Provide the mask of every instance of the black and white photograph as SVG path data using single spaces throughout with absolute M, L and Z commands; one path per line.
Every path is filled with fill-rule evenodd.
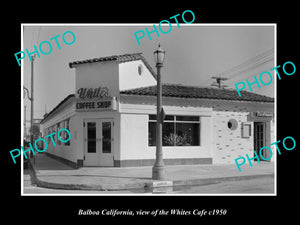
M 270 24 L 175 24 L 163 24 L 94 24 L 59 24 L 23 24 L 23 42 L 25 51 L 20 53 L 19 60 L 23 65 L 23 120 L 24 141 L 27 146 L 25 162 L 27 166 L 23 173 L 23 194 L 94 195 L 154 195 L 215 195 L 276 195 L 276 146 L 271 144 L 276 142 L 275 80 L 276 24 Z M 34 101 L 32 106 L 31 98 L 32 92 Z M 294 67 L 286 65 L 287 70 Z
M 266 4 L 251 2 L 241 2 L 237 5 L 232 2 L 212 2 L 211 6 L 202 2 L 193 7 L 173 2 L 165 7 L 159 2 L 134 4 L 130 2 L 107 4 L 103 2 L 32 2 L 6 7 L 7 13 L 3 13 L 3 66 L 2 95 L 3 126 L 2 195 L 7 196 L 4 200 L 3 220 L 13 222 L 19 219 L 22 224 L 148 224 L 200 224 L 241 223 L 248 221 L 263 224 L 279 220 L 293 221 L 297 214 L 297 206 L 293 203 L 298 193 L 297 113 L 297 20 L 296 5 L 289 2 Z

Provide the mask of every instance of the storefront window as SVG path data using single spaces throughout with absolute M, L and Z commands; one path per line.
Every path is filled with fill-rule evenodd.
M 56 133 L 56 127 L 55 129 L 56 125 L 53 125 L 51 128 L 51 134 L 54 133 L 56 134 L 52 135 L 53 141 L 54 139 L 56 143 L 57 142 L 56 135 L 57 131 Z M 52 142 L 49 143 L 52 143 L 53 146 L 53 142 L 51 140 L 48 140 Z M 49 137 L 49 139 L 50 139 L 50 138 Z
M 65 122 L 65 128 L 70 131 L 69 126 L 69 120 L 71 119 L 66 119 Z M 64 131 L 64 140 L 67 140 L 68 138 L 68 133 Z M 70 139 L 67 143 L 66 141 L 65 144 L 66 146 L 70 146 Z
M 49 127 L 48 130 L 48 134 L 49 136 L 52 132 L 52 127 Z M 51 143 L 51 139 L 49 137 L 48 139 L 48 143 L 50 144 Z
M 61 128 L 61 123 L 57 123 L 56 129 L 57 139 L 58 140 L 56 140 L 58 145 L 61 145 L 61 140 L 60 142 L 61 137 L 60 135 L 60 140 L 58 137 L 58 132 Z M 59 134 L 61 135 L 61 133 Z
M 148 146 L 156 146 L 156 123 L 154 122 L 150 122 L 149 120 L 148 129 Z
M 162 139 L 163 146 L 200 146 L 200 118 L 196 116 L 166 116 L 163 125 L 162 131 L 162 135 L 163 141 Z M 156 146 L 156 115 L 149 115 L 148 146 Z
M 175 133 L 175 126 L 174 122 L 170 123 L 172 122 L 165 122 L 164 124 L 163 122 L 162 135 L 163 139 L 162 140 L 163 146 L 173 146 L 177 144 L 174 141 L 173 137 Z M 155 122 L 155 126 L 156 128 L 156 124 Z

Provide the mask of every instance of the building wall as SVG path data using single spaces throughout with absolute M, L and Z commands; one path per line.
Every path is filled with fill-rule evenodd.
M 123 104 L 120 105 L 120 118 L 121 138 L 120 142 L 121 148 L 121 153 L 120 157 L 121 165 L 133 165 L 137 166 L 142 165 L 152 165 L 155 159 L 156 147 L 154 146 L 148 146 L 148 134 L 149 114 L 154 114 L 156 113 L 154 105 L 130 104 Z M 211 142 L 212 138 L 212 124 L 211 109 L 199 108 L 190 106 L 186 107 L 174 106 L 172 102 L 172 106 L 165 106 L 164 109 L 167 115 L 187 115 L 200 116 L 200 146 L 163 146 L 163 157 L 166 164 L 188 164 L 211 163 L 212 159 L 212 146 Z
M 113 119 L 114 123 L 113 135 L 114 141 L 114 156 L 117 161 L 120 157 L 120 117 L 118 112 L 116 111 L 98 111 L 94 112 L 77 112 L 76 121 L 76 132 L 77 130 L 76 138 L 78 141 L 78 143 L 76 147 L 77 149 L 77 158 L 81 160 L 85 159 L 84 158 L 85 146 L 84 138 L 85 138 L 83 123 L 86 119 L 95 119 L 93 120 L 102 119 Z
M 70 125 L 69 129 L 71 134 L 70 145 L 68 146 L 64 144 L 66 143 L 62 143 L 59 145 L 56 141 L 56 146 L 53 146 L 52 142 L 48 143 L 48 148 L 46 152 L 46 153 L 65 159 L 74 163 L 77 163 L 77 154 L 76 150 L 77 150 L 76 146 L 78 145 L 78 141 L 74 139 L 75 134 L 74 133 L 75 129 L 74 122 L 76 121 L 75 117 L 71 117 L 70 120 Z
M 270 135 L 271 135 L 270 139 L 270 143 L 274 143 L 277 139 L 276 129 L 275 124 L 275 120 L 274 118 L 269 122 L 270 124 Z M 272 146 L 271 147 L 273 153 L 273 157 L 271 159 L 272 162 L 275 162 L 278 154 L 277 153 L 276 147 L 274 145 Z
M 93 63 L 83 64 L 77 67 L 76 68 L 76 79 L 75 92 L 80 88 L 91 88 L 106 87 L 110 90 L 109 91 L 110 96 L 115 96 L 119 99 L 119 77 L 118 64 L 114 61 L 108 61 L 110 62 Z
M 70 118 L 69 129 L 71 133 L 70 146 L 62 145 L 53 146 L 50 140 L 47 152 L 75 163 L 84 160 L 84 151 L 85 147 L 83 123 L 85 119 L 99 119 L 103 118 L 114 119 L 114 154 L 115 166 L 128 166 L 153 165 L 156 148 L 148 145 L 148 134 L 149 114 L 156 114 L 156 96 L 120 96 L 120 90 L 146 86 L 155 85 L 156 82 L 152 75 L 141 60 L 117 64 L 115 61 L 83 64 L 76 67 L 76 91 L 80 88 L 88 88 L 107 87 L 111 96 L 117 97 L 119 105 L 116 111 L 97 111 L 75 112 L 75 101 L 63 105 L 42 124 L 42 130 L 51 126 L 65 119 Z M 163 157 L 168 164 L 221 163 L 235 163 L 233 159 L 246 155 L 253 156 L 253 134 L 255 121 L 264 121 L 267 125 L 267 144 L 275 141 L 274 119 L 270 121 L 263 118 L 250 118 L 249 114 L 256 111 L 269 112 L 274 112 L 274 103 L 263 103 L 202 99 L 167 98 L 163 97 L 163 108 L 167 115 L 183 115 L 200 116 L 200 146 L 163 146 Z M 251 126 L 251 137 L 243 138 L 241 134 L 241 126 L 242 122 L 249 122 Z M 236 130 L 230 130 L 227 125 L 229 118 L 238 120 L 238 126 Z M 140 65 L 142 69 L 142 74 L 137 73 Z
M 163 98 L 164 109 L 167 115 L 199 115 L 201 119 L 201 135 L 200 139 L 201 147 L 163 147 L 164 159 L 173 158 L 183 158 L 212 157 L 213 164 L 234 164 L 236 158 L 247 155 L 254 156 L 254 122 L 266 122 L 266 145 L 270 146 L 270 143 L 275 142 L 275 135 L 274 120 L 269 117 L 263 118 L 251 118 L 249 115 L 253 112 L 274 112 L 274 104 L 270 103 L 231 101 L 202 99 L 195 99 Z M 121 132 L 123 134 L 121 138 L 121 159 L 123 160 L 148 158 L 149 159 L 155 157 L 155 147 L 148 147 L 148 114 L 156 114 L 155 97 L 147 96 L 143 97 L 137 96 L 121 96 L 120 112 L 121 114 Z M 251 126 L 251 135 L 247 138 L 242 136 L 242 123 L 248 122 Z M 229 129 L 227 124 L 230 119 L 235 119 L 238 123 L 237 129 L 233 130 Z M 274 161 L 274 156 L 270 161 Z M 128 131 L 123 133 L 122 130 Z
M 156 85 L 156 80 L 147 68 L 142 60 L 136 60 L 138 61 L 133 61 L 119 64 L 119 87 L 120 91 L 126 90 L 134 88 L 144 87 L 147 86 Z M 141 74 L 139 74 L 138 69 L 140 66 Z
M 78 139 L 76 139 L 77 131 L 76 122 L 77 120 L 75 114 L 75 105 L 74 101 L 64 105 L 64 107 L 62 107 L 54 114 L 47 120 L 43 123 L 41 124 L 41 128 L 43 135 L 43 137 L 47 142 L 48 147 L 45 153 L 66 159 L 72 162 L 76 163 L 77 161 L 77 151 Z M 71 134 L 70 145 L 66 145 L 65 143 L 58 144 L 58 142 L 57 135 L 54 136 L 55 147 L 50 137 L 45 138 L 49 133 L 47 128 L 52 127 L 58 123 L 62 122 L 63 121 L 67 119 L 71 119 L 69 121 L 69 130 Z M 51 132 L 51 133 L 55 132 L 57 134 L 56 130 Z
M 274 118 L 272 119 L 269 117 L 263 118 L 254 118 L 250 116 L 251 112 L 274 112 L 274 108 L 273 104 L 254 103 L 252 102 L 249 103 L 245 102 L 224 102 L 226 101 L 216 103 L 213 108 L 213 163 L 219 164 L 226 163 L 235 163 L 235 159 L 239 157 L 246 157 L 247 153 L 251 158 L 254 157 L 254 122 L 266 122 L 265 140 L 266 138 L 266 146 L 270 146 L 270 142 L 271 143 L 275 141 L 275 137 Z M 246 138 L 242 137 L 242 122 L 248 122 L 251 126 L 251 136 Z M 228 128 L 227 124 L 230 119 L 234 119 L 238 121 L 238 126 L 236 130 L 232 130 Z M 274 161 L 275 157 L 271 157 L 271 161 Z M 274 156 L 276 151 L 273 150 Z
M 241 126 L 242 122 L 247 122 L 247 112 L 232 112 L 213 111 L 213 144 L 214 148 L 213 153 L 213 163 L 234 163 L 235 158 L 241 157 L 241 156 L 245 157 L 246 154 L 253 155 L 253 135 L 247 138 L 242 138 L 241 131 Z M 238 121 L 238 125 L 237 129 L 233 130 L 228 128 L 227 124 L 230 119 L 235 119 Z M 253 134 L 253 122 L 251 122 L 251 134 Z
M 79 88 L 90 88 L 107 87 L 109 90 L 109 95 L 117 97 L 118 101 L 120 94 L 120 89 L 125 89 L 144 86 L 152 85 L 156 83 L 155 79 L 145 65 L 142 60 L 123 63 L 118 63 L 114 61 L 110 61 L 104 62 L 83 64 L 75 67 L 76 71 L 75 94 Z M 70 146 L 60 145 L 56 145 L 55 147 L 49 142 L 47 153 L 64 159 L 76 163 L 84 161 L 85 144 L 84 140 L 85 136 L 85 131 L 83 125 L 85 119 L 114 119 L 114 132 L 113 136 L 114 142 L 114 159 L 120 161 L 121 157 L 120 146 L 120 114 L 116 111 L 96 111 L 92 112 L 88 111 L 82 112 L 75 112 L 75 103 L 74 99 L 72 105 L 64 104 L 53 114 L 49 117 L 47 121 L 43 123 L 43 129 L 53 126 L 65 118 L 72 116 L 70 120 L 69 129 L 71 133 L 71 137 Z M 141 74 L 139 74 L 138 67 L 141 67 Z M 135 79 L 135 83 L 131 81 Z M 136 133 L 140 133 L 138 130 Z

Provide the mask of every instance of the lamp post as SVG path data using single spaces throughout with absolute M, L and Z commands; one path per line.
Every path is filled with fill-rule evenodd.
M 161 73 L 161 68 L 163 67 L 163 63 L 165 56 L 165 52 L 159 45 L 158 49 L 154 52 L 154 60 L 156 64 L 157 72 L 157 113 L 156 132 L 156 160 L 154 165 L 152 169 L 152 179 L 157 180 L 165 180 L 166 178 L 166 172 L 163 160 L 162 147 L 162 121 L 161 117 L 162 105 L 162 93 L 161 76 L 160 71 Z

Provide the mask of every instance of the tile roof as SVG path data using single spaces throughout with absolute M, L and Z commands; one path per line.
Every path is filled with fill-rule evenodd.
M 267 102 L 274 103 L 274 98 L 269 97 L 245 91 L 241 91 L 242 96 L 239 97 L 236 90 L 224 89 L 206 87 L 186 86 L 175 84 L 163 84 L 162 89 L 162 95 L 165 97 L 193 98 L 198 99 L 204 98 L 205 99 L 212 99 L 229 100 L 246 101 L 263 102 Z M 129 95 L 152 96 L 156 96 L 156 86 L 151 86 L 147 87 L 144 87 L 126 90 L 119 92 L 124 95 Z M 54 108 L 46 115 L 44 117 L 40 123 L 43 123 L 48 120 L 49 116 L 55 113 L 56 110 L 60 108 L 60 106 L 64 105 L 69 99 L 75 100 L 75 94 L 70 94 L 64 99 Z
M 155 78 L 156 78 L 156 74 L 155 72 L 147 61 L 142 55 L 142 53 L 133 53 L 131 54 L 115 55 L 103 57 L 96 58 L 78 61 L 74 61 L 69 63 L 69 67 L 72 68 L 73 68 L 77 65 L 89 63 L 101 62 L 110 61 L 115 61 L 119 63 L 129 62 L 131 61 L 142 60 L 146 66 Z
M 226 100 L 246 101 L 263 102 L 274 102 L 274 98 L 268 97 L 266 96 L 245 91 L 241 91 L 241 98 L 238 94 L 236 90 L 230 89 L 211 88 L 207 87 L 186 86 L 174 84 L 163 84 L 162 89 L 162 95 L 165 97 L 193 98 L 215 99 Z M 154 86 L 144 87 L 127 90 L 121 91 L 121 94 L 126 95 L 154 96 L 156 96 L 156 85 Z

